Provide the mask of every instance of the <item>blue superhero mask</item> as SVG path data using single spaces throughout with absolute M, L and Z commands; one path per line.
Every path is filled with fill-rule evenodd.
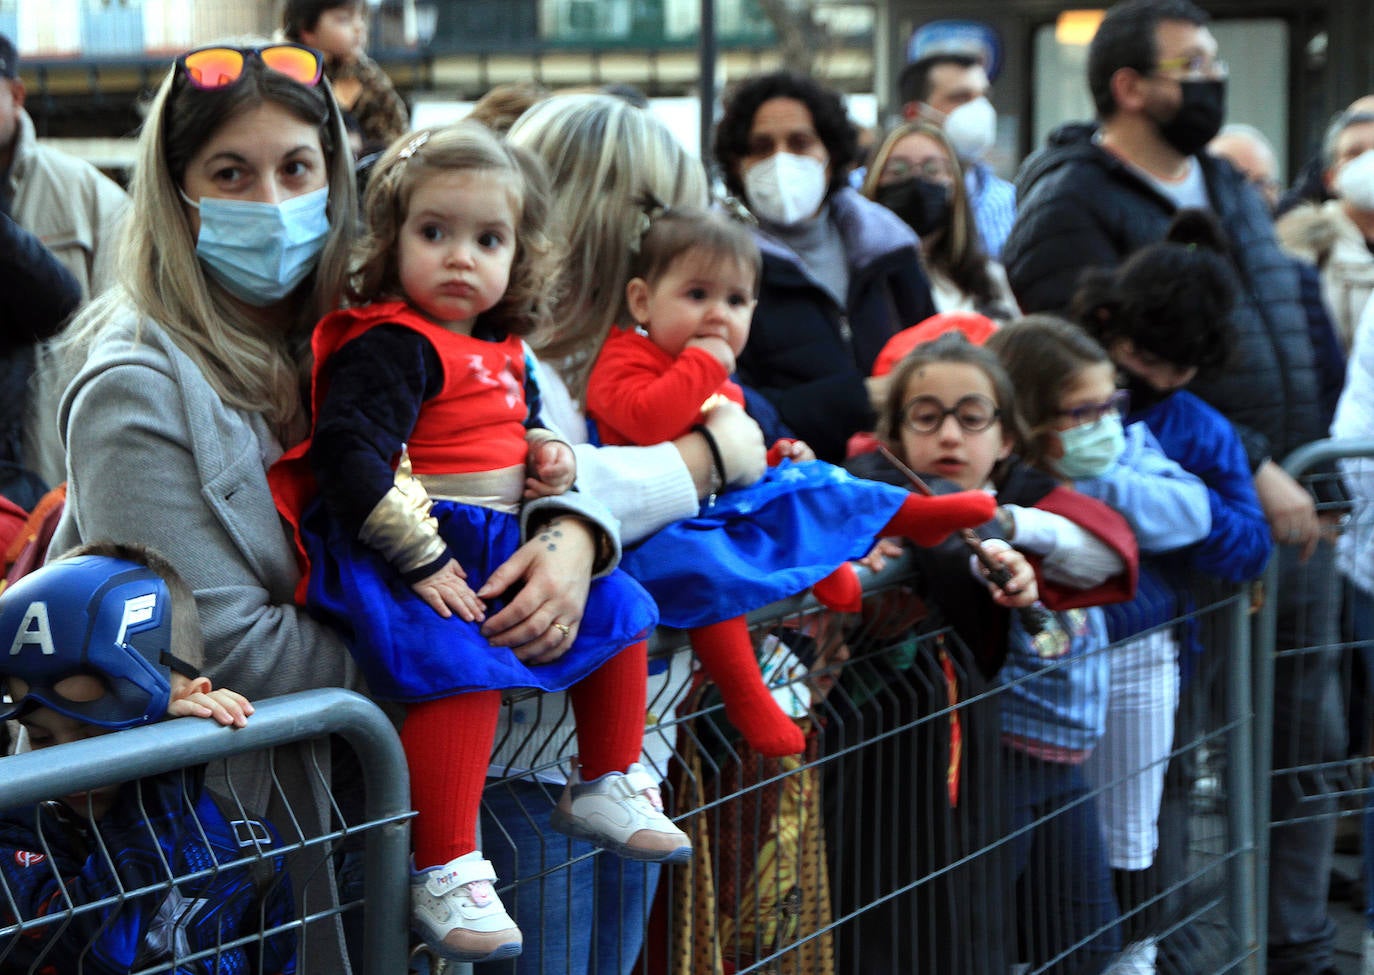
M 0 703 L 0 719 L 12 719 L 40 705 L 79 721 L 111 730 L 151 723 L 166 716 L 170 698 L 170 670 L 194 677 L 197 671 L 171 654 L 171 596 L 163 579 L 149 568 L 123 559 L 91 555 L 58 561 L 34 571 L 0 593 L 0 689 L 7 699 Z M 67 698 L 56 688 L 66 677 L 91 674 L 104 684 L 106 693 L 94 701 L 78 701 Z

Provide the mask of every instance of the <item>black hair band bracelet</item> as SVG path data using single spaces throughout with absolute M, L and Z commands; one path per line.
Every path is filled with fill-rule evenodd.
M 724 461 L 717 442 L 713 435 L 704 424 L 697 424 L 692 427 L 692 431 L 699 433 L 703 436 L 711 455 L 715 474 L 718 481 L 719 487 L 710 491 L 710 496 L 713 497 L 727 485 Z

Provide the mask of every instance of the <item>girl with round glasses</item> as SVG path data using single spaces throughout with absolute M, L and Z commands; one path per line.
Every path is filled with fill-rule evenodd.
M 918 862 L 915 876 L 930 875 L 969 856 L 969 866 L 951 868 L 951 884 L 987 905 L 943 944 L 921 949 L 945 954 L 895 959 L 906 970 L 1003 971 L 1014 959 L 1002 933 L 1015 916 L 1031 931 L 1052 932 L 1051 942 L 1034 945 L 1034 959 L 1042 961 L 1084 939 L 1086 954 L 1107 959 L 1114 950 L 1110 885 L 1090 804 L 1075 801 L 1087 793 L 1078 765 L 1098 735 L 1106 637 L 1099 604 L 1130 598 L 1134 588 L 1135 542 L 1121 516 L 1025 463 L 1012 452 L 1023 430 L 1011 383 L 995 355 L 953 333 L 918 346 L 892 369 L 889 395 L 879 412 L 878 437 L 904 464 L 941 485 L 995 494 L 997 518 L 978 530 L 1012 576 L 1000 589 L 970 564 L 969 551 L 956 540 L 934 548 L 911 550 L 916 589 L 931 611 L 921 629 L 933 633 L 950 626 L 960 639 L 942 645 L 953 666 L 962 749 L 957 794 L 926 788 L 910 797 L 933 827 L 957 836 L 971 823 L 964 845 L 952 847 L 932 862 Z M 919 891 L 885 909 L 860 915 L 857 936 L 867 946 L 909 912 L 941 909 L 921 902 Z M 1015 609 L 1028 606 L 1038 597 L 1060 622 L 1052 641 L 1027 631 Z M 902 485 L 907 478 L 875 453 L 850 463 L 859 473 Z M 916 753 L 941 754 L 941 724 L 953 725 L 952 716 L 922 720 L 920 734 L 936 738 Z M 1024 871 L 1030 897 L 1014 906 L 1015 878 Z M 1072 856 L 1083 867 L 1070 884 L 1062 865 Z M 1096 892 L 1083 903 L 1073 902 L 1073 890 Z M 911 878 L 894 872 L 892 886 L 901 887 Z M 988 898 L 987 891 L 1006 891 L 1006 899 Z M 1043 758 L 1050 753 L 1066 759 L 1055 764 Z M 921 642 L 929 654 L 937 644 Z

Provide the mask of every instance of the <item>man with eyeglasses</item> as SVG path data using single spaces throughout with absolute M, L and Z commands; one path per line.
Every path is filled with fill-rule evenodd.
M 1003 256 L 1017 299 L 1026 312 L 1064 310 L 1085 266 L 1116 266 L 1141 246 L 1161 240 L 1176 210 L 1189 205 L 1211 209 L 1228 233 L 1239 287 L 1231 322 L 1238 339 L 1230 366 L 1206 382 L 1194 380 L 1189 389 L 1219 409 L 1237 428 L 1247 451 L 1259 496 L 1279 549 L 1278 648 L 1336 646 L 1338 610 L 1331 578 L 1332 547 L 1323 540 L 1312 496 L 1273 461 L 1325 434 L 1312 344 L 1296 264 L 1279 248 L 1265 204 L 1232 166 L 1202 151 L 1224 121 L 1227 71 L 1203 10 L 1190 0 L 1127 0 L 1110 8 L 1089 48 L 1087 74 L 1096 109 L 1097 123 L 1061 126 L 1017 176 L 1019 214 Z M 1303 820 L 1272 831 L 1267 971 L 1272 975 L 1331 972 L 1334 928 L 1326 909 L 1335 810 L 1330 783 L 1316 773 L 1277 776 L 1272 793 L 1272 821 Z M 1280 655 L 1273 706 L 1276 766 L 1307 767 L 1343 759 L 1345 738 L 1338 691 L 1339 652 Z M 1256 702 L 1263 714 L 1271 703 Z

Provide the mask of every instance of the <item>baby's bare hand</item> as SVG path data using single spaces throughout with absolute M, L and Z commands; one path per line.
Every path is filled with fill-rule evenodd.
M 576 470 L 575 454 L 569 445 L 561 441 L 547 441 L 531 448 L 530 471 L 534 476 L 526 479 L 525 498 L 532 498 L 559 495 L 571 489 L 575 480 Z
M 444 566 L 431 575 L 412 584 L 412 589 L 443 618 L 449 618 L 456 612 L 461 619 L 470 622 L 479 622 L 485 619 L 484 612 L 485 606 L 466 582 L 466 574 L 455 560 L 450 559 Z
M 684 344 L 684 348 L 699 348 L 705 351 L 718 361 L 725 369 L 727 373 L 733 374 L 736 367 L 735 355 L 729 344 L 724 338 L 717 336 L 698 336 L 690 339 Z

